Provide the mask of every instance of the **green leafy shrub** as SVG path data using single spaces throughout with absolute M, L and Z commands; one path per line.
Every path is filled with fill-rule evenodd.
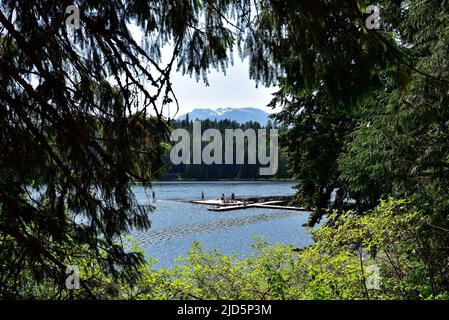
M 199 243 L 194 243 L 187 257 L 180 259 L 174 268 L 154 270 L 150 261 L 142 278 L 133 290 L 126 290 L 124 297 L 132 299 L 323 299 L 440 299 L 448 298 L 448 293 L 443 291 L 435 293 L 426 252 L 426 245 L 420 235 L 427 230 L 427 224 L 416 209 L 411 206 L 406 200 L 391 200 L 382 202 L 375 210 L 362 215 L 350 211 L 343 214 L 330 213 L 326 222 L 320 229 L 312 231 L 316 244 L 301 250 L 288 246 L 272 246 L 260 239 L 254 244 L 255 252 L 243 260 L 234 255 L 226 255 L 216 250 L 204 251 Z M 379 287 L 374 287 L 367 285 L 370 276 L 369 267 L 375 265 L 379 271 Z

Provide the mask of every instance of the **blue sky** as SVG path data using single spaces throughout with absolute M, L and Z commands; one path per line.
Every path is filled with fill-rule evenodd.
M 209 85 L 207 87 L 201 79 L 198 83 L 194 77 L 190 78 L 188 75 L 182 76 L 182 74 L 174 71 L 172 75 L 173 88 L 178 99 L 180 107 L 177 116 L 190 112 L 196 108 L 207 108 L 214 109 L 231 107 L 236 108 L 252 107 L 261 109 L 269 113 L 273 113 L 272 109 L 265 106 L 271 101 L 272 95 L 276 90 L 276 88 L 267 88 L 260 84 L 257 89 L 255 81 L 249 79 L 249 65 L 248 60 L 242 61 L 234 49 L 234 64 L 229 66 L 225 75 L 221 72 L 211 69 L 208 77 Z M 133 36 L 138 43 L 142 40 L 142 32 L 136 25 L 130 24 L 128 26 Z M 162 50 L 162 63 L 168 62 L 171 57 L 173 47 L 167 45 Z M 173 118 L 176 108 L 174 103 L 170 108 L 170 117 Z M 167 116 L 168 111 L 164 108 L 163 114 Z
M 257 89 L 255 81 L 249 79 L 249 68 L 247 59 L 243 62 L 236 56 L 234 60 L 234 65 L 229 67 L 225 75 L 221 72 L 211 69 L 208 78 L 209 82 L 209 86 L 205 85 L 201 79 L 198 83 L 195 78 L 191 78 L 187 75 L 183 76 L 179 73 L 172 74 L 172 78 L 175 92 L 179 101 L 180 107 L 179 114 L 183 114 L 191 111 L 195 108 L 209 108 L 214 109 L 228 107 L 238 108 L 247 107 L 252 107 L 259 108 L 267 112 L 272 113 L 272 109 L 265 107 L 271 100 L 271 94 L 275 92 L 276 88 L 267 88 L 260 84 Z

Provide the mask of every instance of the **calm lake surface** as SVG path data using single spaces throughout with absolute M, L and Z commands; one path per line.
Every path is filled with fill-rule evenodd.
M 251 247 L 253 236 L 264 237 L 272 244 L 287 244 L 302 247 L 309 245 L 312 241 L 309 229 L 302 226 L 308 220 L 308 213 L 296 211 L 265 209 L 257 208 L 225 212 L 212 212 L 207 210 L 207 206 L 195 205 L 186 202 L 193 200 L 199 200 L 203 190 L 206 199 L 217 199 L 223 192 L 228 198 L 233 191 L 237 197 L 272 196 L 285 196 L 294 194 L 294 182 L 260 181 L 243 182 L 229 181 L 218 181 L 216 182 L 162 182 L 154 184 L 152 189 L 145 189 L 139 186 L 133 189 L 140 205 L 151 204 L 157 209 L 151 214 L 152 228 L 145 232 L 133 232 L 132 236 L 137 240 L 146 254 L 147 258 L 154 257 L 160 260 L 156 267 L 170 267 L 178 256 L 185 256 L 194 241 L 200 241 L 205 249 L 217 249 L 227 254 L 236 253 L 242 258 L 255 250 Z M 156 202 L 152 201 L 152 190 L 156 195 Z

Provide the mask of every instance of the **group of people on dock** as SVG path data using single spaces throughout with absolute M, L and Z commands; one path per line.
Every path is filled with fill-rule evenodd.
M 235 202 L 236 200 L 235 195 L 233 192 L 231 195 L 230 201 L 228 198 L 227 200 L 224 194 L 221 195 L 220 200 L 224 202 Z
M 220 204 L 234 204 L 239 202 L 241 201 L 237 199 L 234 192 L 231 194 L 230 198 L 226 198 L 224 193 L 222 193 L 220 197 L 216 199 L 218 200 L 222 203 Z M 205 198 L 204 191 L 202 191 L 201 194 L 201 198 L 204 202 Z M 244 200 L 241 202 L 244 204 L 247 202 Z

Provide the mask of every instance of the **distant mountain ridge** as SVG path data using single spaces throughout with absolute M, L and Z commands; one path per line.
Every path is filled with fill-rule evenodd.
M 266 125 L 268 121 L 269 114 L 261 109 L 255 108 L 219 108 L 215 110 L 210 109 L 206 108 L 198 108 L 188 113 L 190 120 L 204 120 L 208 119 L 213 120 L 218 120 L 218 121 L 227 119 L 235 121 L 242 124 L 251 121 L 258 122 L 262 125 Z M 176 118 L 179 120 L 184 120 L 186 117 L 186 113 Z

